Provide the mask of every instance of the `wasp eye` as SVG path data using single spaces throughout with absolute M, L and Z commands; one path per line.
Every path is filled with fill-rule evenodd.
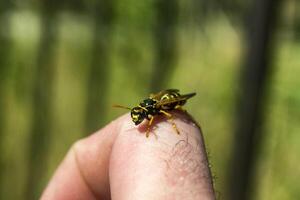
M 132 120 L 135 124 L 136 125 L 140 124 L 142 122 L 144 118 L 144 113 L 143 109 L 142 109 L 138 107 L 134 107 L 131 111 L 131 116 Z

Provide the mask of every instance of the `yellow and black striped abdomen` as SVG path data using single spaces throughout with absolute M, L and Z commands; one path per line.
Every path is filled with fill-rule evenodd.
M 185 100 L 179 101 L 175 101 L 174 103 L 174 100 L 179 99 L 181 95 L 177 92 L 174 91 L 166 93 L 165 94 L 161 96 L 160 101 L 166 102 L 165 104 L 161 106 L 162 109 L 167 110 L 171 110 L 175 108 L 175 106 L 179 105 L 183 105 L 186 101 Z M 169 102 L 171 103 L 168 103 Z
M 163 95 L 162 96 L 160 100 L 169 100 L 174 99 L 180 97 L 180 94 L 177 92 L 169 92 L 171 93 L 167 93 Z

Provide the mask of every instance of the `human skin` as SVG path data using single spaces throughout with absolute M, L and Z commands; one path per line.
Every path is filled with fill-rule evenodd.
M 173 112 L 174 117 L 174 121 L 180 132 L 179 136 L 172 126 L 164 117 L 160 116 L 156 118 L 152 126 L 149 138 L 145 137 L 147 121 L 136 127 L 132 122 L 129 113 L 115 120 L 102 129 L 88 137 L 80 140 L 73 145 L 60 165 L 57 169 L 41 196 L 41 200 L 92 200 L 96 199 L 103 200 L 109 199 L 118 200 L 183 200 L 181 199 L 190 200 L 199 199 L 208 200 L 215 199 L 211 176 L 201 130 L 186 113 L 178 112 Z

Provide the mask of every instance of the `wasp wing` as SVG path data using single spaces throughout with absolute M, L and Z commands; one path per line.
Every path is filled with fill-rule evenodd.
M 165 89 L 167 90 L 163 90 L 157 93 L 153 93 L 148 96 L 153 99 L 160 100 L 162 96 L 168 93 L 172 93 L 174 92 L 179 93 L 179 90 L 177 89 Z
M 167 99 L 159 101 L 157 104 L 158 107 L 161 106 L 174 103 L 187 100 L 188 99 L 196 95 L 196 93 L 188 93 L 190 94 L 185 94 L 180 96 L 173 99 Z

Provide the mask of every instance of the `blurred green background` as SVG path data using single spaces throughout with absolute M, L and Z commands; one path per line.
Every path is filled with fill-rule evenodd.
M 187 103 L 186 108 L 202 126 L 213 174 L 215 178 L 215 187 L 219 199 L 232 199 L 229 192 L 231 160 L 234 154 L 234 134 L 237 129 L 238 118 L 239 91 L 243 89 L 243 76 L 249 55 L 248 46 L 258 41 L 252 41 L 248 23 L 260 23 L 256 16 L 254 4 L 262 4 L 266 1 L 218 0 L 187 1 L 155 0 L 102 1 L 90 0 L 61 1 L 40 0 L 8 1 L 0 0 L 0 144 L 1 149 L 0 162 L 0 199 L 37 199 L 56 168 L 72 144 L 77 140 L 88 135 L 123 113 L 124 112 L 110 106 L 115 103 L 131 106 L 135 105 L 150 93 L 167 88 L 179 88 L 183 93 L 196 92 L 197 96 Z M 272 48 L 263 49 L 264 53 L 273 55 L 267 57 L 270 69 L 267 74 L 263 92 L 261 110 L 262 119 L 260 144 L 252 144 L 255 150 L 251 174 L 250 189 L 251 199 L 298 199 L 300 195 L 300 162 L 299 158 L 300 146 L 300 80 L 300 2 L 296 0 L 288 0 L 276 5 L 271 31 L 267 31 L 271 38 Z

